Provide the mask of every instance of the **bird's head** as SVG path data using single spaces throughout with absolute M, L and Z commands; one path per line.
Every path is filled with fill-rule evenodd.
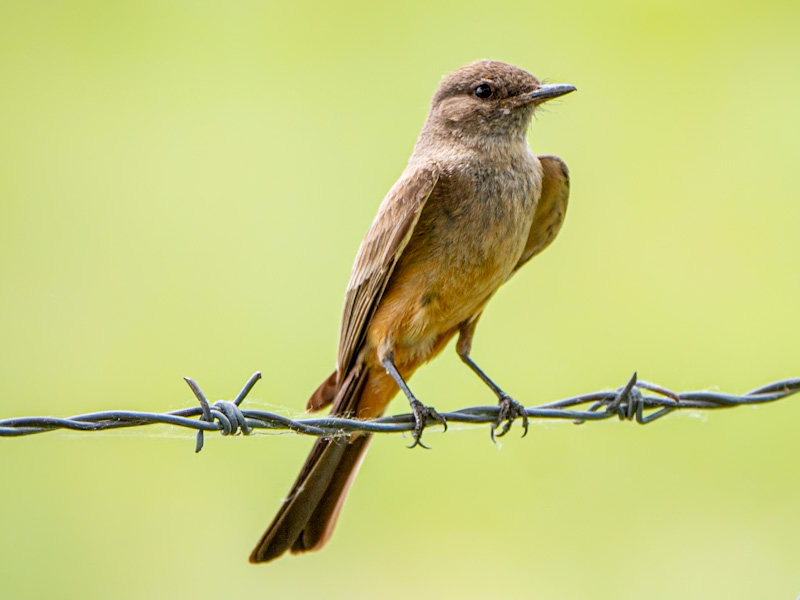
M 576 90 L 574 86 L 567 84 L 543 84 L 531 73 L 507 63 L 488 60 L 481 60 L 465 66 L 445 76 L 441 82 L 432 100 L 430 111 L 426 125 L 427 129 L 461 138 L 486 137 L 524 137 L 536 107 L 546 101 Z

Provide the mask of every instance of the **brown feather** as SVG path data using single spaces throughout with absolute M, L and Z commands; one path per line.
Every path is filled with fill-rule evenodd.
M 289 550 L 298 551 L 316 549 L 323 543 L 332 530 L 344 496 L 356 474 L 361 458 L 366 450 L 369 436 L 361 436 L 348 441 L 322 438 L 316 441 L 300 473 L 280 509 L 251 554 L 249 562 L 256 563 L 271 561 Z M 354 369 L 344 383 L 337 397 L 338 414 L 352 416 L 360 399 L 369 375 L 368 368 Z
M 410 238 L 426 201 L 433 190 L 439 177 L 438 167 L 432 162 L 409 166 L 384 199 L 373 223 L 359 249 L 347 288 L 341 325 L 337 369 L 340 375 L 348 372 L 361 349 L 370 320 L 382 296 L 394 268 Z
M 334 400 L 338 391 L 338 372 L 335 371 L 322 382 L 309 399 L 306 406 L 307 410 L 314 412 L 322 409 L 331 404 Z
M 541 194 L 523 253 L 513 272 L 515 272 L 529 260 L 544 250 L 555 238 L 559 232 L 565 219 L 569 196 L 569 172 L 566 164 L 561 158 L 550 155 L 542 155 L 538 157 L 542 167 L 543 173 Z

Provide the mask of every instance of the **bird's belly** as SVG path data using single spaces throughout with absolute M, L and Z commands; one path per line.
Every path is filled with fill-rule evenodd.
M 520 257 L 529 231 L 533 211 L 520 205 L 519 210 L 510 211 L 506 218 L 470 223 L 469 228 L 451 222 L 455 227 L 437 227 L 437 231 L 415 235 L 398 264 L 370 326 L 369 337 L 374 348 L 392 349 L 399 363 L 419 363 L 427 360 L 440 339 L 456 330 L 459 325 L 478 315 L 489 299 L 509 276 Z M 438 223 L 447 222 L 439 218 Z

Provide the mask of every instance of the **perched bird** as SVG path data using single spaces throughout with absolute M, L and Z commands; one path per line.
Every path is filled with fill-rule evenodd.
M 557 156 L 535 156 L 527 145 L 526 134 L 537 106 L 577 89 L 569 84 L 542 84 L 535 76 L 510 64 L 482 59 L 444 76 L 432 100 L 429 113 L 404 172 L 385 197 L 359 249 L 345 295 L 336 369 L 311 396 L 307 408 L 316 411 L 332 404 L 332 416 L 371 418 L 381 416 L 399 389 L 407 396 L 415 419 L 414 446 L 421 445 L 420 438 L 427 420 L 446 422 L 433 408 L 424 406 L 411 391 L 406 382 L 419 366 L 437 355 L 457 333 L 457 354 L 499 397 L 500 415 L 491 432 L 502 424 L 499 435 L 506 433 L 514 419 L 520 415 L 527 432 L 527 419 L 521 407 L 480 369 L 469 355 L 475 327 L 490 298 L 520 267 L 550 244 L 562 226 L 568 202 L 569 180 L 567 165 Z M 363 434 L 344 439 L 318 439 L 283 505 L 249 557 L 253 564 L 273 560 L 288 550 L 296 553 L 320 549 L 330 537 L 343 502 L 372 438 Z

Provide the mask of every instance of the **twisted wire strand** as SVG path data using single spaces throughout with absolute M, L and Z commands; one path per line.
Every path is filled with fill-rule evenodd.
M 365 420 L 337 417 L 321 417 L 294 419 L 269 411 L 240 409 L 240 405 L 261 377 L 261 372 L 255 372 L 232 401 L 219 400 L 211 404 L 195 381 L 190 378 L 184 378 L 198 400 L 199 406 L 160 413 L 120 410 L 103 411 L 63 418 L 51 417 L 19 417 L 0 420 L 0 437 L 17 437 L 57 430 L 97 431 L 162 424 L 197 430 L 196 453 L 202 449 L 205 431 L 219 431 L 222 435 L 251 434 L 254 430 L 291 431 L 305 435 L 329 437 L 350 435 L 358 432 L 393 433 L 413 431 L 415 418 L 410 413 Z M 525 409 L 528 418 L 570 420 L 577 424 L 614 418 L 648 424 L 675 411 L 698 411 L 774 402 L 800 392 L 800 378 L 791 378 L 769 383 L 741 395 L 707 391 L 690 391 L 677 393 L 656 384 L 639 380 L 635 372 L 625 385 L 615 390 L 597 391 L 562 399 Z M 484 424 L 497 422 L 500 412 L 498 405 L 468 407 L 440 414 L 450 423 Z M 425 427 L 437 424 L 430 420 Z

